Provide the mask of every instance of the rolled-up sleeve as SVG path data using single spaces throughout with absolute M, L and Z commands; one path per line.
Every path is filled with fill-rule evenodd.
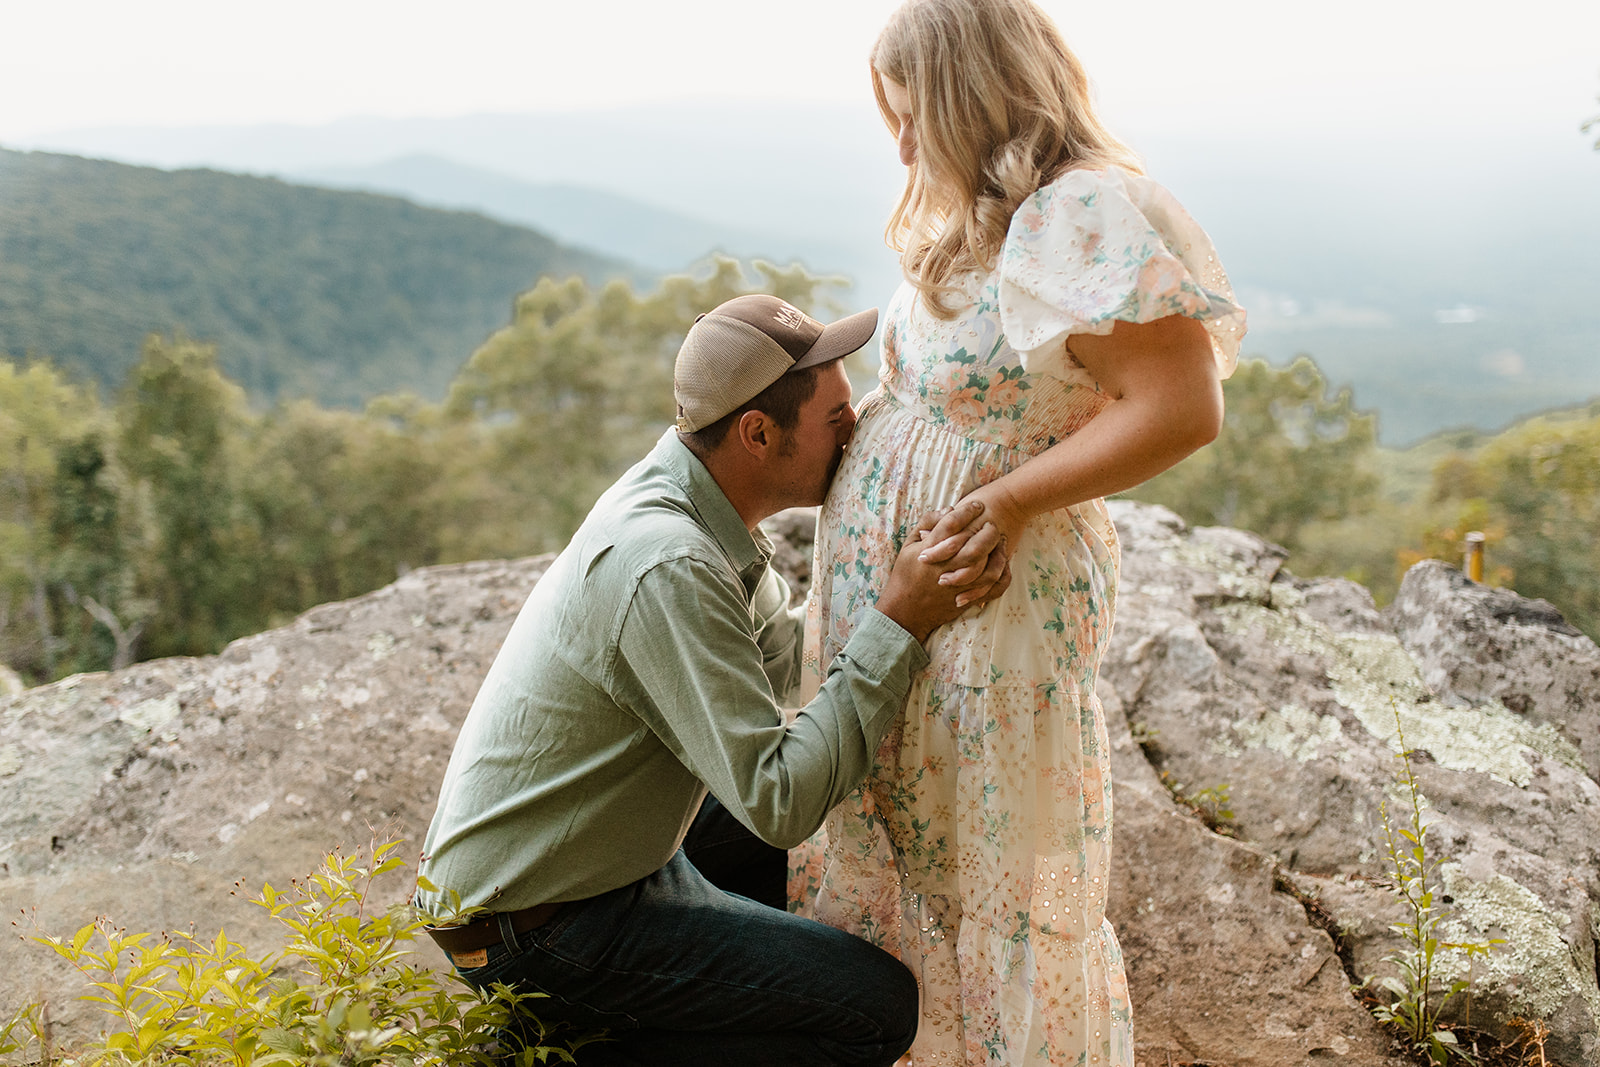
M 798 619 L 793 619 L 791 647 L 765 646 L 757 639 L 772 624 L 790 625 L 776 616 L 762 620 L 735 575 L 725 568 L 689 557 L 658 564 L 641 577 L 620 623 L 610 681 L 615 699 L 635 712 L 732 813 L 763 840 L 778 847 L 793 847 L 815 831 L 828 811 L 865 776 L 875 749 L 903 707 L 913 673 L 928 663 L 925 651 L 908 632 L 875 610 L 866 611 L 847 646 L 835 657 L 818 694 L 786 728 L 771 675 L 788 678 L 787 667 L 772 673 L 767 662 L 776 647 L 778 662 L 798 652 Z

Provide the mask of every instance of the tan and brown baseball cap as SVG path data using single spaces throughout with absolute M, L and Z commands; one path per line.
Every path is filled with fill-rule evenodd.
M 695 319 L 675 360 L 674 383 L 678 429 L 687 432 L 699 431 L 734 411 L 789 372 L 816 366 L 844 357 L 865 345 L 877 327 L 878 311 L 870 308 L 825 326 L 787 302 L 763 293 L 734 298 Z

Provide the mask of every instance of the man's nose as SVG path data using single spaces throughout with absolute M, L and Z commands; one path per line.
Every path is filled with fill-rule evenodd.
M 857 419 L 855 410 L 852 405 L 846 409 L 845 415 L 840 421 L 840 431 L 838 442 L 842 446 L 847 444 L 852 435 Z

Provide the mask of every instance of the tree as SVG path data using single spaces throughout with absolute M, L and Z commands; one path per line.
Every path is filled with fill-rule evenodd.
M 1600 526 L 1600 401 L 1582 409 L 1530 419 L 1491 439 L 1470 462 L 1474 477 L 1464 483 L 1451 471 L 1441 468 L 1435 482 L 1439 497 L 1464 511 L 1475 509 L 1490 534 L 1491 560 L 1503 569 L 1499 579 L 1524 595 L 1546 599 L 1555 604 L 1575 627 L 1600 640 L 1600 556 L 1594 549 L 1594 530 Z
M 240 474 L 239 496 L 261 535 L 263 566 L 257 576 L 258 599 L 268 616 L 264 624 L 275 623 L 316 604 L 350 597 L 383 586 L 410 568 L 439 562 L 438 529 L 442 522 L 436 489 L 441 464 L 417 436 L 404 433 L 385 417 L 319 409 L 307 400 L 279 406 L 253 425 L 248 445 L 251 462 Z
M 224 641 L 252 631 L 264 616 L 257 593 L 259 540 L 242 510 L 236 489 L 236 472 L 242 465 L 241 430 L 249 420 L 242 391 L 218 372 L 215 347 L 179 337 L 150 336 L 144 344 L 140 363 L 131 371 L 116 408 L 119 457 L 139 505 L 138 593 L 156 606 L 147 633 L 151 655 L 197 655 L 215 651 Z
M 674 417 L 670 373 L 677 348 L 697 314 L 750 289 L 736 260 L 718 258 L 707 277 L 669 276 L 655 292 L 641 296 L 621 281 L 595 291 L 579 279 L 543 280 L 515 301 L 512 322 L 479 347 L 453 383 L 439 416 L 412 406 L 410 426 L 432 436 L 434 452 L 451 465 L 443 481 L 452 523 L 445 532 L 445 558 L 466 559 L 554 550 L 566 542 L 603 488 L 645 453 Z M 784 270 L 757 262 L 758 291 L 774 293 L 802 308 L 816 307 L 830 281 L 810 275 L 797 265 Z
M 307 400 L 279 405 L 260 416 L 248 410 L 242 390 L 219 372 L 216 347 L 181 337 L 149 336 L 111 411 L 42 363 L 22 370 L 0 361 L 0 657 L 37 682 L 66 672 L 124 666 L 139 655 L 203 655 L 320 603 L 370 592 L 413 566 L 555 549 L 566 541 L 598 494 L 670 424 L 672 357 L 696 314 L 749 289 L 738 263 L 724 259 L 702 277 L 673 277 L 645 296 L 618 282 L 596 291 L 580 280 L 542 281 L 516 300 L 512 321 L 472 355 L 441 405 L 402 393 L 377 398 L 364 413 L 322 410 Z M 814 308 L 828 283 L 803 271 L 756 264 L 759 289 Z
M 21 369 L 0 359 L 0 659 L 31 679 L 42 681 L 56 678 L 59 663 L 73 658 L 57 627 L 61 613 L 52 593 L 53 567 L 59 524 L 57 510 L 72 503 L 62 499 L 61 465 L 69 459 L 75 434 L 92 435 L 100 416 L 92 393 L 64 381 L 48 363 L 39 362 Z
M 74 653 L 68 668 L 71 672 L 123 667 L 132 663 L 152 605 L 134 594 L 134 576 L 122 522 L 123 490 L 118 472 L 112 466 L 101 427 L 94 425 L 83 429 L 81 435 L 62 444 L 57 453 L 49 576 L 60 600 L 79 610 L 59 612 L 64 645 Z
M 1302 531 L 1313 522 L 1338 520 L 1368 508 L 1379 480 L 1372 468 L 1376 442 L 1376 416 L 1355 411 L 1348 388 L 1330 396 L 1324 377 L 1311 358 L 1302 356 L 1287 368 L 1274 367 L 1262 360 L 1244 360 L 1225 384 L 1225 419 L 1217 439 L 1172 469 L 1128 493 L 1133 498 L 1169 506 L 1192 522 L 1243 527 L 1295 551 L 1302 547 Z

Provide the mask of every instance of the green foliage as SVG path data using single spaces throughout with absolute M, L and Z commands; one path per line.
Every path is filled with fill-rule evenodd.
M 362 413 L 325 410 L 308 401 L 286 402 L 258 415 L 219 367 L 217 347 L 183 338 L 151 335 L 110 411 L 43 362 L 21 369 L 0 360 L 0 628 L 0 659 L 36 682 L 69 672 L 127 665 L 137 656 L 212 653 L 228 641 L 285 622 L 306 607 L 371 591 L 414 566 L 551 551 L 565 543 L 600 492 L 642 454 L 671 422 L 671 359 L 696 314 L 751 288 L 736 261 L 719 260 L 702 277 L 670 277 L 654 293 L 638 294 L 619 281 L 596 291 L 579 279 L 543 281 L 516 300 L 513 320 L 475 352 L 440 405 L 403 392 L 378 398 Z M 809 308 L 826 302 L 827 279 L 757 263 L 755 286 Z
M 69 383 L 45 363 L 20 368 L 0 360 L 0 651 L 0 659 L 29 675 L 48 678 L 93 662 L 90 645 L 109 658 L 112 646 L 87 633 L 92 624 L 79 607 L 80 597 L 97 597 L 99 602 L 117 608 L 129 594 L 114 481 L 104 462 L 108 423 L 92 392 Z
M 1600 523 L 1600 405 L 1600 401 L 1581 408 L 1529 419 L 1474 447 L 1453 452 L 1439 461 L 1433 471 L 1431 505 L 1442 520 L 1424 530 L 1424 552 L 1458 558 L 1460 540 L 1469 529 L 1487 534 L 1488 582 L 1513 588 L 1522 595 L 1550 599 L 1578 629 L 1600 640 L 1600 556 L 1594 551 L 1593 532 Z
M 1213 832 L 1226 837 L 1236 837 L 1236 828 L 1233 824 L 1235 814 L 1231 807 L 1231 787 L 1229 783 L 1218 783 L 1192 791 L 1183 783 L 1176 781 L 1168 771 L 1161 770 L 1160 780 L 1177 803 L 1199 819 Z
M 143 565 L 138 584 L 140 594 L 156 604 L 147 650 L 150 655 L 196 655 L 211 651 L 217 633 L 238 634 L 253 621 L 250 592 L 253 575 L 238 563 L 254 557 L 258 544 L 237 499 L 237 477 L 247 462 L 236 431 L 247 415 L 243 392 L 218 371 L 215 346 L 151 336 L 115 408 L 120 463 L 132 487 L 132 505 L 140 511 Z
M 1171 507 L 1193 523 L 1238 525 L 1289 549 L 1288 568 L 1300 576 L 1339 575 L 1366 584 L 1380 604 L 1392 599 L 1406 568 L 1425 558 L 1440 558 L 1459 565 L 1466 532 L 1478 530 L 1487 536 L 1486 582 L 1552 601 L 1575 627 L 1600 640 L 1600 556 L 1593 551 L 1592 531 L 1600 524 L 1600 403 L 1532 418 L 1492 437 L 1470 432 L 1444 434 L 1399 453 L 1375 446 L 1375 417 L 1352 410 L 1348 389 L 1331 395 L 1313 361 L 1303 357 L 1286 369 L 1247 359 L 1225 386 L 1227 414 L 1217 441 L 1127 495 Z
M 1556 603 L 1572 623 L 1593 636 L 1600 637 L 1600 557 L 1594 550 L 1594 531 L 1600 527 L 1600 404 L 1595 404 L 1582 416 L 1529 420 L 1487 443 L 1476 463 L 1476 472 L 1487 488 L 1484 495 L 1505 535 L 1496 549 L 1496 559 L 1512 573 L 1515 588 L 1524 595 L 1547 598 Z
M 445 458 L 383 417 L 320 409 L 305 400 L 279 406 L 241 429 L 251 461 L 237 477 L 240 505 L 258 534 L 260 548 L 252 569 L 252 592 L 262 616 L 256 626 L 278 623 L 310 605 L 348 598 L 381 586 L 408 569 L 438 562 L 444 515 L 437 488 L 443 476 Z
M 40 937 L 85 977 L 87 999 L 103 1007 L 113 1028 L 94 1046 L 72 1050 L 73 1061 L 58 1060 L 46 1039 L 38 1006 L 27 1006 L 0 1031 L 0 1053 L 32 1052 L 43 1063 L 246 1065 L 301 1064 L 332 1065 L 518 1064 L 572 1063 L 572 1052 L 594 1038 L 582 1035 L 564 1041 L 545 1031 L 533 1013 L 536 997 L 497 985 L 485 994 L 459 980 L 404 961 L 424 921 L 408 904 L 377 911 L 369 903 L 374 881 L 403 867 L 394 841 L 374 848 L 368 857 L 330 854 L 318 872 L 281 893 L 266 885 L 256 902 L 280 923 L 286 935 L 282 950 L 256 957 L 222 933 L 207 941 L 190 934 L 130 934 L 104 920 L 82 927 L 71 938 Z M 534 1039 L 513 1050 L 503 1046 L 514 1038 L 502 1030 L 514 1019 Z M 495 1040 L 502 1042 L 497 1060 L 489 1049 Z
M 0 1024 L 0 1056 L 7 1056 L 24 1051 L 31 1047 L 46 1051 L 42 1061 L 48 1063 L 50 1059 L 48 1033 L 41 1006 L 37 1004 L 27 1004 L 20 1008 L 4 1024 Z
M 750 290 L 736 260 L 716 259 L 709 277 L 668 277 L 656 291 L 640 297 L 619 281 L 595 291 L 578 279 L 544 281 L 517 299 L 511 323 L 485 341 L 462 369 L 434 423 L 436 453 L 451 456 L 447 511 L 457 518 L 444 533 L 446 558 L 473 559 L 555 550 L 565 544 L 602 490 L 645 453 L 674 417 L 670 371 L 678 347 L 697 314 Z M 827 283 L 796 266 L 783 270 L 757 262 L 758 291 L 774 293 L 801 307 L 817 307 Z
M 142 337 L 179 328 L 218 343 L 225 372 L 261 404 L 298 395 L 352 408 L 401 384 L 440 397 L 466 354 L 500 323 L 511 300 L 543 274 L 577 274 L 596 280 L 629 274 L 625 264 L 559 245 L 542 234 L 477 215 L 424 208 L 394 197 L 302 187 L 275 180 L 203 170 L 167 171 L 62 155 L 0 151 L 0 352 L 49 356 L 63 368 L 114 389 L 137 360 Z
M 1384 958 L 1400 973 L 1367 980 L 1394 998 L 1371 1009 L 1375 1017 L 1388 1024 L 1415 1050 L 1441 1066 L 1456 1058 L 1469 1059 L 1450 1029 L 1439 1026 L 1439 1015 L 1449 1000 L 1470 989 L 1470 980 L 1457 978 L 1439 989 L 1435 978 L 1442 951 L 1469 958 L 1485 955 L 1503 940 L 1448 942 L 1438 936 L 1444 916 L 1432 886 L 1441 857 L 1429 853 L 1421 796 L 1411 764 L 1412 752 L 1406 746 L 1397 706 L 1395 712 L 1401 768 L 1397 778 L 1407 791 L 1408 821 L 1398 827 L 1392 822 L 1387 801 L 1381 807 L 1386 847 L 1394 880 L 1394 892 L 1404 906 L 1405 920 L 1389 927 L 1403 939 L 1403 949 Z
M 1354 410 L 1348 388 L 1329 395 L 1326 381 L 1312 360 L 1302 356 L 1287 368 L 1274 367 L 1261 360 L 1244 360 L 1225 384 L 1225 420 L 1217 439 L 1172 469 L 1128 494 L 1135 498 L 1168 506 L 1198 524 L 1236 526 L 1254 531 L 1293 551 L 1299 547 L 1301 530 L 1313 521 L 1338 519 L 1365 509 L 1378 483 L 1370 464 L 1375 451 L 1375 417 Z

